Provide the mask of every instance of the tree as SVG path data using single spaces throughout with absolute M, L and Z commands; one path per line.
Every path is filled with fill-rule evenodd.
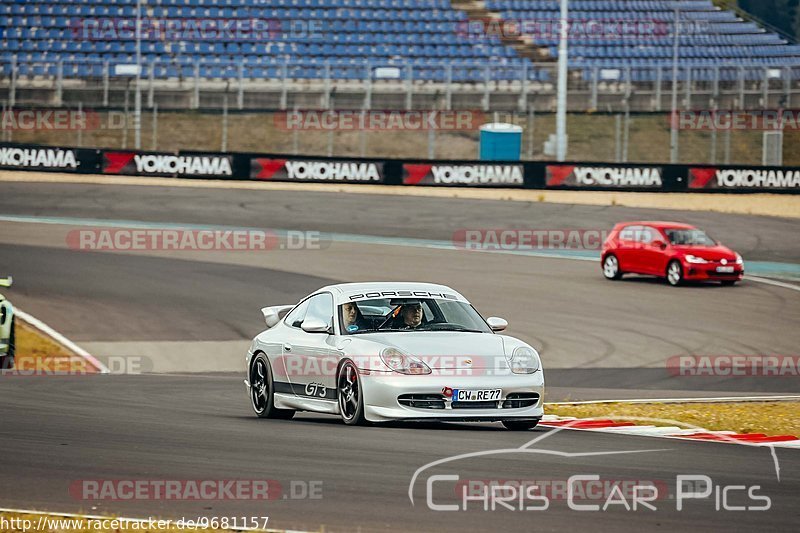
M 800 38 L 800 0 L 744 0 L 732 1 L 723 0 L 716 3 L 722 7 L 734 7 L 738 4 L 740 8 L 769 24 L 781 30 L 790 35 L 794 36 L 795 39 Z

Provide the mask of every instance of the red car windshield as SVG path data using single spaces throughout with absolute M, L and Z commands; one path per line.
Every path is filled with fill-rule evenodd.
M 664 230 L 671 244 L 682 246 L 713 246 L 717 243 L 712 239 L 703 231 L 696 229 L 673 229 Z

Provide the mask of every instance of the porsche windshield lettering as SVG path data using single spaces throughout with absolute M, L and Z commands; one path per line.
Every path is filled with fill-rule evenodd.
M 373 298 L 390 297 L 394 296 L 397 297 L 426 297 L 459 300 L 458 296 L 445 293 L 437 293 L 425 291 L 414 291 L 403 290 L 399 291 L 388 291 L 374 292 L 355 294 L 348 297 L 350 301 Z

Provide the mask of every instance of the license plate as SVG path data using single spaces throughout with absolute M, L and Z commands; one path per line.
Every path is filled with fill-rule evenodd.
M 459 389 L 454 389 L 453 392 L 452 401 L 457 402 L 462 402 L 493 401 L 497 401 L 501 399 L 502 389 L 471 390 Z
M 732 266 L 721 266 L 716 268 L 717 273 L 733 273 L 734 271 L 734 267 Z

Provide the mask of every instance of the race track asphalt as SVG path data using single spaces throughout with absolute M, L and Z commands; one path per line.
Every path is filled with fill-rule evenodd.
M 800 455 L 796 449 L 775 449 L 781 476 L 778 482 L 774 459 L 767 448 L 590 433 L 533 431 L 522 433 L 507 432 L 498 424 L 397 425 L 359 428 L 343 426 L 336 418 L 304 414 L 291 421 L 260 420 L 251 414 L 240 377 L 210 374 L 206 376 L 9 377 L 0 388 L 0 411 L 5 462 L 0 470 L 0 498 L 4 507 L 111 513 L 134 517 L 200 517 L 269 516 L 272 527 L 333 531 L 583 531 L 794 531 L 800 515 L 796 496 L 800 483 Z M 460 475 L 459 481 L 534 480 L 543 484 L 564 483 L 575 475 L 599 475 L 604 482 L 627 483 L 659 487 L 656 511 L 640 507 L 636 513 L 616 504 L 604 512 L 574 511 L 559 492 L 543 491 L 551 499 L 548 510 L 519 510 L 519 504 L 485 511 L 481 502 L 469 501 L 467 511 L 434 511 L 427 508 L 427 484 L 432 475 Z M 83 499 L 82 481 L 125 480 L 275 480 L 281 488 L 277 500 L 172 501 L 141 499 L 118 501 Z M 717 511 L 714 497 L 689 502 L 678 512 L 675 498 L 677 475 L 709 476 L 716 486 L 759 486 L 754 494 L 771 498 L 769 511 Z M 515 448 L 544 435 L 532 448 L 564 454 L 637 451 L 642 453 L 576 457 L 539 453 L 505 453 L 461 459 L 423 471 L 413 485 L 414 506 L 407 495 L 415 471 L 431 462 L 461 454 Z M 439 481 L 433 484 L 433 504 L 463 504 L 457 482 Z M 321 482 L 321 499 L 283 499 L 293 485 L 298 496 L 310 482 Z M 763 505 L 734 490 L 729 505 Z M 592 500 L 577 499 L 575 503 L 603 505 L 610 492 L 599 491 Z M 525 497 L 524 507 L 538 506 L 542 502 Z M 120 485 L 102 485 L 121 492 Z
M 368 195 L 306 191 L 248 190 L 205 188 L 91 185 L 84 184 L 1 182 L 0 187 L 0 213 L 5 214 L 121 219 L 324 231 L 346 233 L 450 240 L 457 230 L 496 228 L 551 229 L 609 229 L 617 222 L 628 220 L 669 220 L 696 224 L 724 243 L 738 250 L 749 260 L 800 262 L 796 219 L 714 213 L 632 208 L 617 206 L 590 206 L 527 202 L 389 195 Z
M 291 303 L 325 284 L 347 281 L 416 279 L 449 284 L 465 294 L 483 314 L 509 318 L 509 333 L 533 344 L 541 353 L 547 369 L 605 369 L 604 373 L 578 374 L 548 384 L 599 388 L 730 391 L 735 392 L 792 392 L 797 383 L 783 379 L 665 379 L 667 361 L 678 355 L 734 355 L 793 354 L 800 343 L 800 292 L 749 281 L 731 289 L 712 285 L 674 289 L 657 280 L 633 277 L 620 283 L 605 282 L 594 262 L 385 245 L 368 236 L 446 239 L 461 227 L 607 228 L 617 221 L 634 218 L 677 218 L 715 227 L 721 238 L 742 250 L 748 260 L 791 259 L 798 254 L 796 220 L 703 213 L 677 214 L 612 207 L 564 206 L 510 202 L 276 191 L 240 191 L 194 188 L 5 183 L 0 183 L 0 213 L 58 223 L 0 222 L 1 270 L 14 274 L 17 281 L 8 294 L 16 303 L 101 357 L 146 355 L 155 371 L 239 371 L 247 341 L 261 329 L 260 307 Z M 364 242 L 335 242 L 320 250 L 252 252 L 181 252 L 103 253 L 70 250 L 66 244 L 68 230 L 86 228 L 84 219 L 133 220 L 147 224 L 174 223 L 308 230 L 365 235 Z
M 548 400 L 798 392 L 798 378 L 773 379 L 673 377 L 664 367 L 671 356 L 689 354 L 795 354 L 800 343 L 800 291 L 746 281 L 737 287 L 697 286 L 674 289 L 648 278 L 607 283 L 592 262 L 383 245 L 374 241 L 333 243 L 325 249 L 260 253 L 179 252 L 111 253 L 76 251 L 67 247 L 65 234 L 93 219 L 311 230 L 365 235 L 448 240 L 462 228 L 606 228 L 623 219 L 671 218 L 700 224 L 751 260 L 800 262 L 796 221 L 774 218 L 600 207 L 274 191 L 235 191 L 157 187 L 0 183 L 0 215 L 40 218 L 0 223 L 0 275 L 14 274 L 16 284 L 5 292 L 16 304 L 102 357 L 140 357 L 165 375 L 144 374 L 83 377 L 0 377 L 0 448 L 10 452 L 0 474 L 0 500 L 6 506 L 72 511 L 113 512 L 136 516 L 271 516 L 271 526 L 334 530 L 522 531 L 590 528 L 603 531 L 680 530 L 749 530 L 769 524 L 771 531 L 790 531 L 798 521 L 799 462 L 796 450 L 778 450 L 780 483 L 769 450 L 740 446 L 571 432 L 548 435 L 540 446 L 562 452 L 664 450 L 639 454 L 575 457 L 532 454 L 476 458 L 435 472 L 459 474 L 462 479 L 524 479 L 565 480 L 573 474 L 597 474 L 612 480 L 656 480 L 674 488 L 677 474 L 709 475 L 718 484 L 759 485 L 774 503 L 766 512 L 716 512 L 713 499 L 691 503 L 680 513 L 669 496 L 657 504 L 659 511 L 578 512 L 555 498 L 548 511 L 483 511 L 433 512 L 425 505 L 425 482 L 415 483 L 416 506 L 408 500 L 408 487 L 415 470 L 431 461 L 462 453 L 517 447 L 546 432 L 511 433 L 494 424 L 398 425 L 364 428 L 345 428 L 335 418 L 302 414 L 292 421 L 259 421 L 250 412 L 238 370 L 249 339 L 262 329 L 259 307 L 293 302 L 320 286 L 341 281 L 418 279 L 449 284 L 466 294 L 485 315 L 503 315 L 511 321 L 509 332 L 539 348 L 548 374 Z M 84 501 L 69 493 L 76 480 L 129 479 L 275 479 L 287 488 L 292 482 L 323 481 L 321 500 L 178 502 L 152 501 Z

